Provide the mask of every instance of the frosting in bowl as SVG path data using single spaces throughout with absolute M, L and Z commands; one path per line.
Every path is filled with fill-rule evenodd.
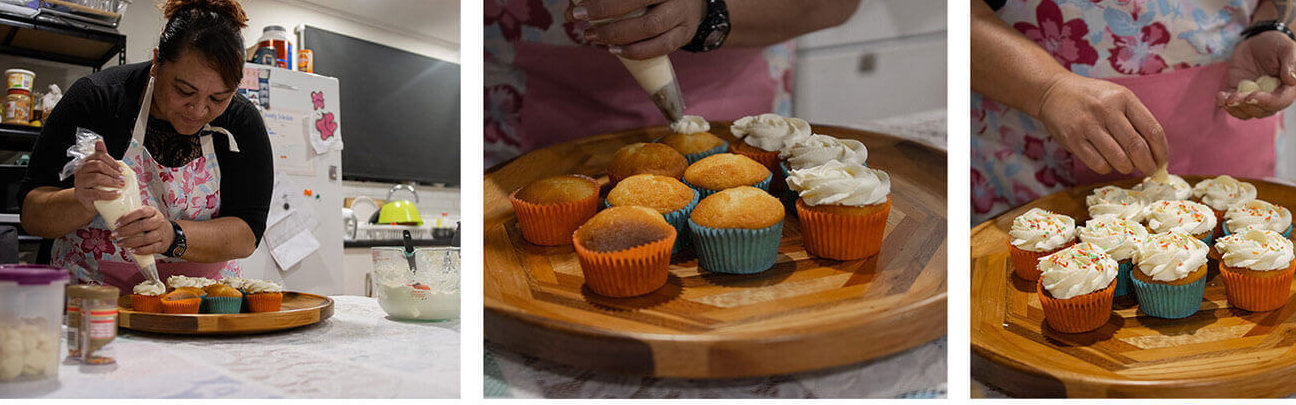
M 1175 231 L 1183 232 L 1192 235 L 1201 234 L 1212 231 L 1218 222 L 1211 208 L 1203 204 L 1185 200 L 1162 200 L 1150 204 L 1145 208 L 1144 217 L 1147 222 L 1148 230 L 1153 233 L 1161 233 Z
M 1135 257 L 1138 270 L 1142 272 L 1154 280 L 1167 282 L 1182 279 L 1196 271 L 1207 262 L 1207 254 L 1209 247 L 1202 241 L 1182 232 L 1169 232 L 1150 236 L 1147 241 L 1139 245 Z
M 1037 208 L 1033 208 L 1024 214 L 1014 219 L 1012 228 L 1009 233 L 1012 245 L 1022 250 L 1038 252 L 1044 252 L 1057 249 L 1073 241 L 1075 237 L 1075 220 L 1069 216 L 1057 214 Z
M 1041 272 L 1040 280 L 1045 288 L 1054 298 L 1067 299 L 1101 290 L 1109 286 L 1118 274 L 1118 263 L 1108 255 L 1103 248 L 1095 244 L 1086 242 L 1077 244 L 1053 254 L 1044 257 L 1039 260 L 1038 268 Z
M 1175 175 L 1168 175 L 1166 183 L 1158 182 L 1151 177 L 1144 178 L 1140 184 L 1134 186 L 1133 190 L 1139 193 L 1145 201 L 1152 202 L 1162 200 L 1185 200 L 1191 197 L 1192 193 L 1192 188 L 1182 177 Z
M 1279 233 L 1270 230 L 1250 229 L 1242 233 L 1238 233 L 1216 240 L 1215 245 L 1222 255 L 1222 259 L 1229 267 L 1263 271 L 1279 270 L 1288 268 L 1294 258 L 1293 249 L 1293 242 Z
M 762 114 L 758 116 L 748 116 L 735 121 L 730 128 L 732 134 L 741 139 L 747 144 L 766 151 L 780 151 L 787 147 L 800 143 L 812 134 L 810 125 L 804 120 L 797 118 L 789 118 L 774 114 Z
M 1251 183 L 1241 182 L 1230 176 L 1222 175 L 1215 178 L 1202 180 L 1193 187 L 1193 196 L 1216 211 L 1225 211 L 1236 205 L 1256 198 L 1256 188 Z
M 1093 193 L 1086 197 L 1086 202 L 1090 216 L 1095 218 L 1105 216 L 1113 216 L 1130 219 L 1136 221 L 1141 221 L 1144 207 L 1146 203 L 1141 197 L 1139 192 L 1114 186 L 1106 186 L 1096 189 Z
M 242 285 L 242 289 L 246 294 L 275 293 L 282 292 L 283 288 L 279 284 L 263 280 L 245 279 Z
M 818 166 L 834 160 L 850 165 L 865 165 L 868 155 L 867 149 L 862 142 L 850 139 L 840 139 L 825 135 L 815 135 L 809 137 L 803 142 L 785 148 L 780 154 L 780 158 L 786 160 L 790 170 L 798 170 Z
M 1086 221 L 1085 226 L 1077 228 L 1077 234 L 1081 242 L 1091 243 L 1103 248 L 1115 261 L 1131 260 L 1137 250 L 1137 245 L 1145 241 L 1148 237 L 1148 233 L 1145 227 L 1139 223 L 1129 219 L 1112 216 L 1103 216 Z
M 680 120 L 670 124 L 670 128 L 676 133 L 685 134 L 704 133 L 710 131 L 710 124 L 703 117 L 692 115 L 685 115 Z
M 177 275 L 168 277 L 165 283 L 172 288 L 191 287 L 201 289 L 216 283 L 216 281 L 211 279 L 200 277 L 190 277 Z
M 1251 200 L 1231 208 L 1224 214 L 1225 224 L 1230 233 L 1240 233 L 1246 229 L 1266 229 L 1281 233 L 1286 232 L 1291 225 L 1291 213 L 1287 208 L 1279 206 L 1260 200 Z
M 787 181 L 790 189 L 797 192 L 807 205 L 835 205 L 860 207 L 885 203 L 891 187 L 889 175 L 883 171 L 858 165 L 849 165 L 836 161 L 831 161 L 819 166 L 790 172 Z
M 165 293 L 166 287 L 159 281 L 146 280 L 133 287 L 133 293 L 137 295 L 155 296 L 159 296 Z

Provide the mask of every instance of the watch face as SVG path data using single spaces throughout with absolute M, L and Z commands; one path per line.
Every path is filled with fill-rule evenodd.
M 722 45 L 729 31 L 729 26 L 727 22 L 722 22 L 724 23 L 717 24 L 711 32 L 707 36 L 705 40 L 705 46 L 709 49 L 714 49 Z

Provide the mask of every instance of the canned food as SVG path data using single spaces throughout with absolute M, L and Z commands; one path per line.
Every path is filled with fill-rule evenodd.
M 297 70 L 302 72 L 313 73 L 313 51 L 308 49 L 302 49 L 298 51 L 298 63 Z
M 16 89 L 23 90 L 30 92 L 33 88 L 35 73 L 31 71 L 22 69 L 7 69 L 5 73 L 7 80 L 7 89 L 10 90 Z

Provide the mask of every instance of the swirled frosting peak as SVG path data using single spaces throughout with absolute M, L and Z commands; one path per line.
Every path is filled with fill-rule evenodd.
M 166 288 L 160 281 L 146 280 L 133 287 L 133 293 L 137 295 L 154 296 L 160 296 L 166 292 Z
M 867 149 L 862 142 L 850 139 L 840 139 L 825 135 L 815 135 L 809 137 L 803 142 L 787 147 L 780 153 L 780 157 L 788 162 L 789 169 L 803 169 L 821 165 L 833 160 L 852 165 L 865 165 L 868 155 Z
M 1083 242 L 1040 259 L 1037 267 L 1041 272 L 1041 281 L 1046 290 L 1054 297 L 1060 299 L 1067 299 L 1101 290 L 1109 286 L 1118 274 L 1118 263 L 1107 254 L 1104 248 L 1092 243 Z
M 787 182 L 790 189 L 797 192 L 807 205 L 835 205 L 860 207 L 885 203 L 890 192 L 891 183 L 889 175 L 883 171 L 858 165 L 850 165 L 836 161 L 830 161 L 822 165 L 806 169 L 790 171 Z
M 1247 229 L 1266 229 L 1281 233 L 1286 232 L 1292 223 L 1292 216 L 1289 209 L 1260 200 L 1251 200 L 1231 208 L 1224 214 L 1225 224 L 1230 233 L 1240 233 Z
M 1139 223 L 1129 219 L 1112 216 L 1103 216 L 1086 221 L 1085 226 L 1078 228 L 1077 233 L 1080 241 L 1094 244 L 1104 249 L 1113 259 L 1118 261 L 1132 259 L 1138 244 L 1146 240 L 1148 236 L 1146 228 Z
M 1086 202 L 1090 216 L 1095 218 L 1105 216 L 1113 216 L 1141 222 L 1143 209 L 1146 203 L 1137 192 L 1114 186 L 1106 186 L 1096 189 L 1093 193 L 1086 197 Z
M 762 115 L 744 117 L 734 122 L 731 127 L 731 133 L 747 144 L 766 151 L 780 151 L 785 148 L 802 142 L 812 134 L 810 125 L 804 119 L 784 117 L 776 114 L 760 114 Z
M 1175 175 L 1168 175 L 1166 182 L 1159 182 L 1152 177 L 1144 178 L 1140 184 L 1134 186 L 1133 190 L 1140 193 L 1141 197 L 1146 201 L 1151 202 L 1162 200 L 1185 200 L 1191 197 L 1192 193 L 1192 188 L 1182 177 Z
M 191 287 L 201 289 L 216 283 L 216 281 L 214 280 L 202 277 L 191 277 L 176 275 L 167 277 L 166 284 L 172 288 Z
M 1037 208 L 1033 208 L 1024 214 L 1014 219 L 1012 228 L 1009 233 L 1012 245 L 1025 251 L 1044 252 L 1060 248 L 1073 241 L 1075 237 L 1075 220 L 1069 216 L 1057 214 Z
M 1218 211 L 1225 211 L 1234 206 L 1247 201 L 1255 199 L 1257 192 L 1255 186 L 1249 183 L 1239 181 L 1229 175 L 1222 175 L 1215 178 L 1202 180 L 1193 187 L 1193 195 L 1203 203 Z
M 1250 229 L 1242 233 L 1238 233 L 1216 240 L 1215 246 L 1222 253 L 1222 259 L 1227 266 L 1235 268 L 1242 268 L 1260 271 L 1268 271 L 1286 269 L 1295 257 L 1293 251 L 1293 242 L 1279 233 L 1270 230 Z
M 710 123 L 700 116 L 685 115 L 678 121 L 671 124 L 670 127 L 675 133 L 685 134 L 704 133 L 710 131 Z
M 1137 269 L 1156 281 L 1173 281 L 1185 278 L 1206 264 L 1209 247 L 1202 241 L 1178 230 L 1166 233 L 1153 235 L 1145 242 L 1139 245 L 1135 258 Z
M 273 293 L 283 292 L 283 288 L 279 284 L 269 281 L 249 279 L 245 279 L 242 284 L 242 290 L 248 294 Z
M 1217 222 L 1214 212 L 1207 205 L 1185 200 L 1162 200 L 1149 204 L 1145 209 L 1144 216 L 1150 233 L 1162 233 L 1172 231 L 1178 231 L 1193 235 L 1201 234 L 1213 230 Z

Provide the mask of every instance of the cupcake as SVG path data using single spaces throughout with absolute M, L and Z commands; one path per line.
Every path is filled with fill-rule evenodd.
M 1224 235 L 1239 233 L 1245 229 L 1262 229 L 1277 232 L 1286 237 L 1290 235 L 1292 217 L 1291 213 L 1287 208 L 1279 206 L 1260 200 L 1251 200 L 1230 208 L 1224 215 L 1224 224 L 1222 228 Z
M 675 132 L 657 141 L 673 148 L 685 157 L 688 163 L 691 164 L 705 157 L 727 151 L 728 143 L 710 132 L 710 123 L 698 116 L 685 115 L 681 120 L 671 124 L 671 129 Z
M 1135 256 L 1135 269 L 1132 280 L 1140 310 L 1149 316 L 1171 319 L 1188 317 L 1200 309 L 1206 282 L 1208 245 L 1199 239 L 1178 230 L 1149 236 L 1148 240 L 1138 246 Z
M 1283 306 L 1289 298 L 1293 274 L 1296 265 L 1292 241 L 1278 233 L 1267 229 L 1249 229 L 1216 240 L 1216 246 L 1223 256 L 1220 262 L 1220 272 L 1225 284 L 1228 301 L 1234 307 L 1253 312 L 1261 312 L 1274 310 Z
M 785 166 L 789 171 L 806 169 L 822 165 L 832 161 L 836 161 L 849 165 L 865 166 L 868 155 L 868 150 L 862 142 L 850 139 L 840 139 L 825 135 L 812 135 L 803 142 L 789 146 L 781 151 L 779 157 L 785 161 Z
M 780 202 L 765 191 L 757 188 L 744 186 L 720 191 L 702 200 L 690 215 L 689 226 L 700 267 L 712 272 L 735 274 L 749 274 L 762 272 L 772 267 L 776 262 L 784 219 L 784 209 Z
M 772 172 L 778 170 L 779 154 L 785 148 L 803 142 L 812 135 L 811 128 L 807 122 L 801 119 L 783 117 L 776 114 L 763 114 L 758 116 L 748 116 L 735 121 L 730 128 L 731 133 L 741 141 L 731 145 L 732 152 L 750 157 L 763 165 Z
M 225 284 L 214 284 L 204 288 L 206 294 L 202 299 L 201 309 L 203 313 L 222 314 L 235 314 L 240 313 L 243 301 L 243 294 L 237 289 Z
M 1153 202 L 1163 200 L 1188 200 L 1192 195 L 1192 187 L 1183 179 L 1179 176 L 1175 175 L 1168 175 L 1165 182 L 1160 182 L 1151 177 L 1144 178 L 1140 184 L 1134 186 L 1133 190 L 1138 193 L 1146 202 Z
M 1111 215 L 1086 220 L 1085 226 L 1077 228 L 1077 235 L 1080 242 L 1093 244 L 1103 249 L 1118 265 L 1117 283 L 1114 294 L 1118 297 L 1129 293 L 1131 282 L 1131 273 L 1133 269 L 1133 258 L 1139 244 L 1143 243 L 1149 236 L 1145 227 L 1136 221 Z
M 1018 277 L 1031 281 L 1039 280 L 1038 259 L 1057 252 L 1073 244 L 1075 237 L 1075 221 L 1071 217 L 1036 208 L 1032 208 L 1024 214 L 1014 219 L 1012 228 L 1009 232 L 1009 249 L 1015 273 Z
M 186 287 L 186 289 L 173 291 L 162 296 L 161 300 L 162 312 L 169 314 L 199 314 L 202 300 L 197 294 L 195 294 Z
M 615 152 L 606 170 L 611 183 L 615 184 L 625 178 L 638 174 L 655 174 L 680 179 L 690 162 L 679 152 L 673 148 L 664 144 L 654 143 L 634 143 L 623 147 Z
M 158 313 L 163 312 L 161 300 L 166 291 L 165 285 L 158 281 L 147 280 L 134 286 L 133 293 L 130 297 L 131 306 L 132 310 L 139 312 Z
M 272 282 L 259 280 L 245 280 L 243 287 L 243 292 L 247 299 L 249 312 L 255 313 L 272 312 L 280 311 L 283 298 L 283 288 L 278 284 Z
M 677 236 L 672 251 L 674 253 L 685 247 L 690 239 L 687 235 L 689 214 L 699 201 L 699 193 L 678 180 L 664 176 L 644 174 L 629 177 L 618 183 L 608 194 L 607 203 L 609 207 L 636 206 L 651 208 L 661 214 L 667 222 L 677 230 Z
M 214 280 L 202 277 L 190 277 L 178 275 L 167 277 L 166 284 L 174 290 L 180 290 L 187 291 L 199 297 L 205 295 L 204 288 L 217 282 Z
M 745 186 L 753 186 L 768 191 L 772 179 L 771 172 L 755 161 L 745 156 L 726 153 L 721 153 L 704 158 L 689 166 L 684 173 L 683 179 L 686 184 L 700 193 L 700 197 L 704 198 L 719 191 L 730 188 Z
M 1106 253 L 1105 249 L 1093 243 L 1082 242 L 1039 259 L 1038 268 L 1041 274 L 1036 288 L 1046 321 L 1052 329 L 1065 333 L 1081 333 L 1097 329 L 1106 323 L 1110 317 L 1119 265 Z
M 819 166 L 791 171 L 787 182 L 790 189 L 797 192 L 800 198 L 796 201 L 796 210 L 802 228 L 805 249 L 812 255 L 835 260 L 855 260 L 877 255 L 880 251 L 884 232 L 891 205 L 889 197 L 891 182 L 886 172 L 854 164 L 847 164 L 833 160 Z
M 1132 220 L 1137 222 L 1142 220 L 1143 209 L 1146 202 L 1141 197 L 1139 193 L 1135 191 L 1114 186 L 1106 186 L 1097 189 L 1085 199 L 1090 217 L 1095 218 L 1106 216 L 1113 216 Z
M 668 223 L 657 210 L 639 206 L 619 206 L 602 211 L 580 227 L 573 235 L 573 241 L 585 280 L 585 285 L 596 294 L 612 297 L 628 297 L 648 294 L 662 287 L 667 282 L 671 251 L 677 237 L 677 230 Z
M 1215 178 L 1202 180 L 1193 187 L 1193 197 L 1198 201 L 1212 208 L 1216 214 L 1217 220 L 1221 220 L 1224 213 L 1234 206 L 1255 199 L 1257 194 L 1255 186 L 1250 183 L 1239 181 L 1230 176 L 1223 175 Z
M 596 213 L 598 209 L 599 186 L 594 180 L 587 177 L 575 175 L 566 175 L 545 178 L 535 181 L 515 191 L 510 197 L 523 237 L 531 243 L 544 246 L 556 246 L 570 243 L 572 232 Z
M 1216 220 L 1211 208 L 1203 204 L 1185 200 L 1162 200 L 1147 205 L 1143 211 L 1149 233 L 1181 232 L 1190 235 L 1207 243 L 1211 243 L 1213 231 L 1216 225 Z

